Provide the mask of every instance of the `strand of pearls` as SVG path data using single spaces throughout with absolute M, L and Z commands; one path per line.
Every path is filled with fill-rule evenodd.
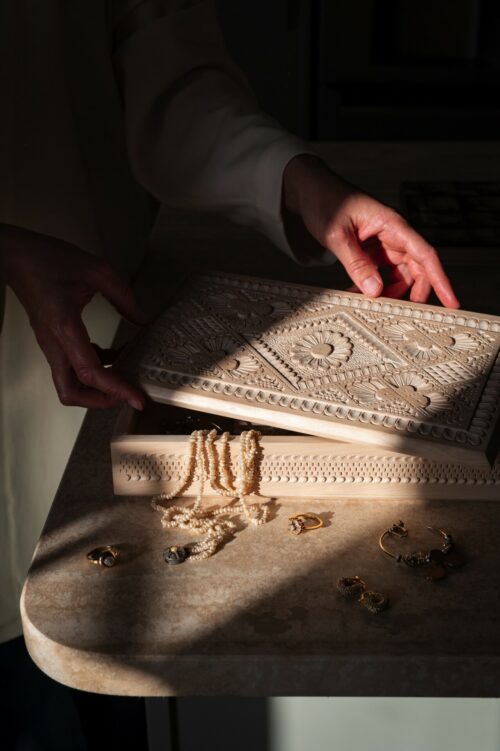
M 242 513 L 249 522 L 255 525 L 262 525 L 267 520 L 268 508 L 259 504 L 247 505 L 246 496 L 256 489 L 259 454 L 259 444 L 260 432 L 253 430 L 243 432 L 240 437 L 240 450 L 239 475 L 234 479 L 232 472 L 228 431 L 221 435 L 221 449 L 219 454 L 215 445 L 218 432 L 214 429 L 209 431 L 201 430 L 194 431 L 190 437 L 190 449 L 186 464 L 185 471 L 178 484 L 171 493 L 162 493 L 152 498 L 151 506 L 162 513 L 161 523 L 164 528 L 177 528 L 190 530 L 198 534 L 204 535 L 203 539 L 191 545 L 189 551 L 189 560 L 198 560 L 210 557 L 227 537 L 234 533 L 236 526 L 230 519 L 220 519 L 222 515 Z M 214 491 L 225 497 L 237 498 L 237 504 L 230 503 L 210 510 L 203 510 L 202 503 L 205 485 L 207 479 Z M 176 505 L 165 508 L 161 502 L 171 500 L 186 491 L 196 475 L 199 481 L 199 488 L 196 500 L 191 507 L 181 507 Z

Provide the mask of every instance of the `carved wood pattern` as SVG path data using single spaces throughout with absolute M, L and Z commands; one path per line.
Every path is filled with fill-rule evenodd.
M 315 435 L 379 444 L 389 449 L 431 456 L 439 443 L 456 459 L 472 461 L 488 450 L 499 414 L 500 378 L 500 318 L 386 299 L 371 300 L 359 295 L 229 275 L 209 274 L 196 277 L 149 331 L 141 357 L 140 378 L 143 387 L 156 400 L 216 413 L 237 415 L 247 420 L 258 409 L 258 421 Z

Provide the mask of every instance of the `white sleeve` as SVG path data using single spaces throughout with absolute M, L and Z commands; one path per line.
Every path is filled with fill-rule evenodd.
M 303 153 L 315 153 L 306 142 L 289 134 L 272 118 L 260 110 L 248 81 L 231 59 L 225 49 L 212 0 L 184 0 L 157 4 L 150 0 L 139 4 L 136 23 L 133 11 L 118 24 L 115 63 L 124 103 L 127 144 L 132 169 L 139 182 L 156 198 L 168 205 L 223 213 L 235 222 L 257 229 L 298 262 L 315 264 L 335 261 L 333 255 L 314 241 L 313 252 L 305 251 L 299 232 L 295 241 L 292 221 L 288 227 L 282 211 L 282 177 L 285 166 L 294 157 Z

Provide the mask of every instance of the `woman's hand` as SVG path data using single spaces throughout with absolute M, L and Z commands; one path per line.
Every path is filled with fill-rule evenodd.
M 124 380 L 109 368 L 105 368 L 106 352 L 91 343 L 81 317 L 82 311 L 97 291 L 107 298 L 124 317 L 139 325 L 144 324 L 144 318 L 135 301 L 132 291 L 115 273 L 108 264 L 96 257 L 60 240 L 6 225 L 0 225 L 0 278 L 11 287 L 27 312 L 37 340 L 51 368 L 52 376 L 60 401 L 65 405 L 104 408 L 127 402 L 136 409 L 143 409 L 145 401 L 142 392 Z
M 284 170 L 283 183 L 284 206 L 290 211 L 299 215 L 311 235 L 339 259 L 357 288 L 372 298 L 383 294 L 389 297 L 401 297 L 410 290 L 410 301 L 426 303 L 432 288 L 443 305 L 458 309 L 459 304 L 435 250 L 395 211 L 364 193 L 335 174 L 318 158 L 309 155 L 299 155 L 290 161 Z M 390 275 L 385 288 L 379 269 L 382 265 L 390 268 Z

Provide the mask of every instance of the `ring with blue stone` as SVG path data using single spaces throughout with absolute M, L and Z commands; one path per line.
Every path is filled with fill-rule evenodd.
M 185 561 L 188 556 L 188 552 L 187 548 L 179 546 L 170 546 L 163 550 L 163 555 L 164 559 L 168 564 L 172 565 L 176 565 L 181 563 Z
M 94 549 L 87 554 L 87 559 L 96 565 L 100 565 L 108 568 L 113 566 L 116 564 L 119 554 L 117 548 L 111 545 L 106 546 L 102 546 Z

